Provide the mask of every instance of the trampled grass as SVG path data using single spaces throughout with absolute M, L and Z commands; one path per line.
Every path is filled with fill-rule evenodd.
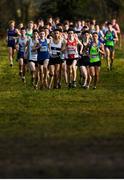
M 79 178 L 115 178 L 124 177 L 124 147 L 123 143 L 124 139 L 124 80 L 124 54 L 123 50 L 117 50 L 113 72 L 107 72 L 105 65 L 105 61 L 102 62 L 101 79 L 98 87 L 95 91 L 91 89 L 87 90 L 84 90 L 79 87 L 77 89 L 69 90 L 64 86 L 61 90 L 41 91 L 42 90 L 35 91 L 30 85 L 30 75 L 28 78 L 28 83 L 25 85 L 21 82 L 18 76 L 18 66 L 16 62 L 12 70 L 7 63 L 7 50 L 3 41 L 0 44 L 0 98 L 0 177 L 3 178 Z

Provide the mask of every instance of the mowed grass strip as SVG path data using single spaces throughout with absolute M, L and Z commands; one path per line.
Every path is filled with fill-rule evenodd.
M 0 44 L 1 48 L 0 67 L 0 143 L 0 177 L 7 178 L 41 178 L 45 177 L 50 178 L 64 178 L 69 177 L 74 178 L 78 177 L 87 178 L 96 177 L 109 178 L 116 177 L 116 178 L 124 176 L 123 166 L 124 150 L 123 140 L 124 136 L 124 97 L 123 93 L 124 81 L 124 61 L 123 59 L 124 55 L 123 50 L 117 49 L 117 52 L 113 71 L 109 73 L 106 69 L 106 65 L 105 60 L 102 61 L 102 65 L 100 81 L 97 90 L 83 90 L 79 85 L 77 89 L 68 90 L 65 86 L 60 90 L 40 90 L 36 91 L 31 87 L 30 78 L 30 73 L 27 73 L 27 83 L 25 86 L 18 77 L 18 65 L 16 60 L 13 69 L 8 66 L 7 50 L 5 46 L 5 42 L 1 41 Z

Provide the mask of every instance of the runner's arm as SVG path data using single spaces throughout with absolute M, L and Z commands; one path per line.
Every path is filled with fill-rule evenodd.
M 66 40 L 63 40 L 62 45 L 61 52 L 64 52 L 66 48 Z
M 114 31 L 115 36 L 114 41 L 117 42 L 118 40 L 118 36 L 116 31 Z
M 105 45 L 101 44 L 99 50 L 99 51 L 103 56 L 105 53 L 104 46 Z
M 83 45 L 79 39 L 78 38 L 78 43 L 80 46 L 80 54 L 82 54 L 83 49 Z
M 16 41 L 15 47 L 18 52 L 19 49 L 19 38 L 17 38 Z
M 120 24 L 116 24 L 117 31 L 116 29 L 117 34 L 120 34 L 121 32 L 119 25 Z

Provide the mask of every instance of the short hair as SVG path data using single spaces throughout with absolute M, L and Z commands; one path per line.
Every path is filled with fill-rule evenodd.
M 74 31 L 74 25 L 72 23 L 69 27 L 69 29 L 73 29 Z
M 49 22 L 45 23 L 45 26 L 51 26 L 53 25 Z
M 69 27 L 68 32 L 73 31 L 71 32 L 75 32 L 76 31 L 72 28 L 70 28 Z
M 87 30 L 86 30 L 82 32 L 83 35 L 87 33 L 89 34 L 90 32 Z
M 52 15 L 49 15 L 47 19 L 52 18 L 53 18 Z
M 60 20 L 60 18 L 58 17 L 56 17 L 55 20 Z
M 68 33 L 68 30 L 63 30 L 64 33 Z
M 40 28 L 40 33 L 43 32 L 45 33 L 45 29 L 43 27 L 41 30 Z
M 59 28 L 57 28 L 53 31 L 56 32 L 57 31 L 61 32 L 63 31 Z
M 39 26 L 42 28 L 40 29 L 45 29 L 49 30 L 49 29 L 46 25 L 43 27 Z
M 26 29 L 27 28 L 23 27 L 22 26 L 21 31 L 26 30 Z
M 14 20 L 10 20 L 8 24 L 10 25 L 10 24 L 14 23 L 15 25 L 15 21 Z
M 87 26 L 83 26 L 83 29 L 89 28 Z
M 62 23 L 58 23 L 57 26 L 62 26 Z
M 33 31 L 33 35 L 36 31 L 38 33 L 40 32 L 36 29 L 34 29 Z
M 113 23 L 109 22 L 108 21 L 107 26 L 112 25 L 112 24 Z
M 33 21 L 29 21 L 28 24 L 31 24 L 29 23 L 34 24 L 34 22 Z
M 96 31 L 91 34 L 93 35 L 98 35 L 98 33 Z

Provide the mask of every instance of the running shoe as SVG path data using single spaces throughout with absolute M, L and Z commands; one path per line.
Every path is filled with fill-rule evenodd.
M 61 89 L 61 83 L 59 81 L 58 85 L 58 89 Z
M 68 86 L 68 88 L 72 88 L 72 83 L 69 83 Z
M 76 81 L 73 81 L 72 86 L 74 88 L 78 87 L 77 86 L 77 85 Z
M 26 80 L 24 75 L 22 78 L 23 83 L 26 83 Z
M 95 91 L 96 87 L 96 86 L 94 86 L 93 88 Z

